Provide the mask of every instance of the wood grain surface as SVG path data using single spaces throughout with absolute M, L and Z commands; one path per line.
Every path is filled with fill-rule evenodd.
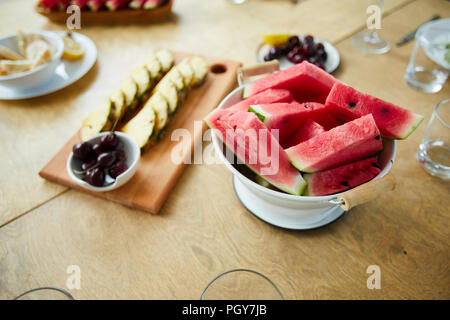
M 176 298 L 197 299 L 209 281 L 223 271 L 235 268 L 250 268 L 269 276 L 287 299 L 327 299 L 450 298 L 450 234 L 449 230 L 450 184 L 425 173 L 415 160 L 415 154 L 436 103 L 450 95 L 449 82 L 438 94 L 427 94 L 408 88 L 403 79 L 413 43 L 398 47 L 383 55 L 366 55 L 353 47 L 349 36 L 363 27 L 364 7 L 360 1 L 308 0 L 295 6 L 287 1 L 247 1 L 244 5 L 234 6 L 225 1 L 212 1 L 206 7 L 193 0 L 181 0 L 173 5 L 178 20 L 146 28 L 133 26 L 107 29 L 96 27 L 81 29 L 99 46 L 99 60 L 96 68 L 71 87 L 47 97 L 10 103 L 0 102 L 0 126 L 2 150 L 9 157 L 0 157 L 1 185 L 0 213 L 3 223 L 27 213 L 0 228 L 0 298 L 9 299 L 30 288 L 48 285 L 66 288 L 67 266 L 78 265 L 81 270 L 81 290 L 70 290 L 76 299 Z M 127 67 L 115 62 L 131 63 L 155 46 L 224 57 L 251 64 L 255 62 L 255 49 L 262 33 L 268 31 L 310 32 L 335 44 L 341 55 L 341 64 L 335 76 L 356 88 L 425 115 L 425 122 L 407 140 L 398 142 L 398 155 L 391 172 L 397 179 L 396 190 L 352 210 L 337 222 L 321 229 L 304 232 L 287 231 L 263 223 L 243 208 L 233 192 L 231 173 L 222 165 L 191 165 L 186 168 L 159 215 L 154 216 L 73 190 L 67 191 L 50 183 L 44 183 L 35 175 L 78 127 L 80 119 L 88 113 L 93 101 L 100 101 L 114 85 L 118 84 Z M 412 1 L 387 1 L 388 9 L 381 33 L 393 43 L 435 13 L 450 17 L 450 6 L 444 0 L 416 0 Z M 9 17 L 0 20 L 1 32 L 14 32 L 27 17 L 29 26 L 51 28 L 39 16 L 28 13 L 15 0 L 0 4 L 0 15 L 5 8 L 17 12 L 18 22 Z M 366 285 L 368 265 L 379 265 L 381 272 L 381 290 L 369 290 Z M 104 39 L 109 33 L 116 36 Z
M 3 138 L 1 143 L 2 151 L 9 157 L 0 157 L 0 167 L 3 173 L 0 177 L 0 183 L 5 186 L 0 191 L 0 226 L 12 221 L 65 191 L 64 187 L 45 181 L 36 174 L 58 151 L 80 126 L 80 121 L 90 113 L 95 106 L 99 105 L 110 92 L 121 83 L 125 74 L 151 51 L 160 48 L 224 58 L 249 64 L 256 63 L 255 51 L 261 40 L 261 33 L 279 31 L 312 33 L 333 43 L 361 28 L 365 22 L 365 4 L 358 0 L 317 0 L 304 2 L 300 5 L 294 5 L 288 1 L 248 1 L 242 5 L 233 5 L 225 0 L 209 1 L 207 6 L 200 0 L 183 0 L 174 2 L 173 13 L 169 19 L 157 24 L 145 25 L 123 24 L 116 26 L 84 25 L 82 17 L 79 32 L 91 38 L 98 48 L 98 59 L 96 65 L 81 79 L 69 87 L 43 97 L 14 101 L 0 101 L 0 132 Z M 35 0 L 8 0 L 0 3 L 0 37 L 14 33 L 20 28 L 31 31 L 39 29 L 64 30 L 64 26 L 51 22 L 34 11 Z M 386 3 L 386 13 L 401 7 L 412 0 L 391 0 Z
M 166 200 L 182 172 L 186 164 L 191 162 L 194 148 L 202 139 L 202 134 L 207 125 L 203 123 L 203 118 L 220 103 L 223 98 L 235 87 L 237 76 L 237 71 L 241 63 L 218 58 L 204 57 L 210 70 L 207 75 L 205 81 L 200 87 L 191 89 L 166 129 L 163 138 L 142 155 L 136 174 L 127 184 L 115 190 L 107 192 L 92 192 L 81 187 L 69 177 L 66 167 L 66 162 L 74 144 L 82 140 L 79 130 L 46 165 L 39 173 L 41 177 L 59 184 L 73 188 L 134 208 L 157 214 Z M 185 58 L 193 57 L 189 53 L 174 53 L 176 64 Z M 183 129 L 183 135 L 174 134 L 177 129 Z

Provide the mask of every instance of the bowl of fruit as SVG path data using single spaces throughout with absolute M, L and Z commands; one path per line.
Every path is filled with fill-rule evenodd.
M 250 212 L 270 224 L 289 229 L 302 230 L 316 228 L 333 222 L 352 208 L 379 197 L 395 188 L 395 180 L 389 172 L 395 160 L 397 140 L 406 139 L 421 123 L 423 117 L 408 110 L 361 92 L 343 83 L 313 64 L 305 61 L 284 70 L 274 72 L 253 82 L 241 85 L 233 91 L 204 119 L 213 132 L 212 139 L 215 150 L 221 160 L 232 173 L 235 191 L 240 201 Z M 255 76 L 255 66 L 241 71 L 241 77 L 245 78 L 246 72 Z M 270 62 L 262 65 L 261 69 L 267 73 Z
M 140 149 L 135 140 L 126 134 L 119 132 L 103 132 L 88 140 L 75 144 L 67 160 L 66 168 L 68 173 L 72 180 L 82 187 L 94 191 L 103 192 L 112 190 L 118 188 L 126 183 L 132 178 L 136 171 L 140 160 Z
M 275 60 L 279 60 L 281 69 L 285 69 L 293 65 L 306 61 L 323 69 L 330 73 L 334 72 L 340 64 L 340 58 L 338 50 L 334 46 L 328 42 L 320 39 L 311 35 L 269 34 L 263 35 L 263 42 L 259 47 L 257 53 L 257 59 L 259 63 Z

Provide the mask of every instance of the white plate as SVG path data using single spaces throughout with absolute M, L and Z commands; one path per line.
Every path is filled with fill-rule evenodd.
M 62 59 L 60 64 L 57 67 L 54 76 L 45 82 L 35 87 L 23 90 L 10 88 L 0 85 L 0 100 L 13 100 L 31 98 L 45 95 L 56 91 L 68 86 L 78 80 L 89 71 L 94 64 L 97 58 L 97 50 L 95 44 L 87 37 L 81 34 L 73 32 L 72 35 L 76 41 L 82 45 L 85 51 L 84 55 L 81 59 L 73 61 L 69 61 Z M 64 32 L 57 31 L 56 34 L 64 35 Z
M 330 73 L 334 72 L 340 64 L 340 56 L 338 51 L 333 45 L 328 42 L 315 37 L 314 38 L 314 43 L 322 43 L 327 54 L 327 59 L 324 65 L 327 72 Z M 264 57 L 269 51 L 272 46 L 267 44 L 261 44 L 258 48 L 257 55 L 257 59 L 259 63 L 265 62 Z M 294 65 L 294 64 L 287 59 L 286 56 L 284 56 L 278 59 L 280 63 L 280 70 L 286 69 Z M 301 41 L 303 41 L 304 35 L 298 35 Z

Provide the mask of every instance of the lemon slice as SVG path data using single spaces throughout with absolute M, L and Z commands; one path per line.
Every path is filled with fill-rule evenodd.
M 274 46 L 279 45 L 286 43 L 289 39 L 290 38 L 290 34 L 263 34 L 263 40 L 266 44 Z
M 84 53 L 84 50 L 82 46 L 71 37 L 69 36 L 64 36 L 62 37 L 64 44 L 64 49 L 63 53 L 62 58 L 68 60 L 76 60 L 82 57 Z

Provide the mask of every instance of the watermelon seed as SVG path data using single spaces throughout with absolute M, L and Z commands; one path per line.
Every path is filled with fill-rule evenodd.
M 372 163 L 372 166 L 377 168 L 380 169 L 382 168 L 376 163 Z
M 349 107 L 351 107 L 352 108 L 356 106 L 356 103 L 352 102 L 350 102 L 348 103 Z
M 310 106 L 308 104 L 305 104 L 304 106 L 307 110 Z
M 349 187 L 349 183 L 346 181 L 341 181 L 340 184 L 344 186 Z
M 379 136 L 378 134 L 375 138 L 376 140 L 380 140 L 381 138 L 380 134 Z

